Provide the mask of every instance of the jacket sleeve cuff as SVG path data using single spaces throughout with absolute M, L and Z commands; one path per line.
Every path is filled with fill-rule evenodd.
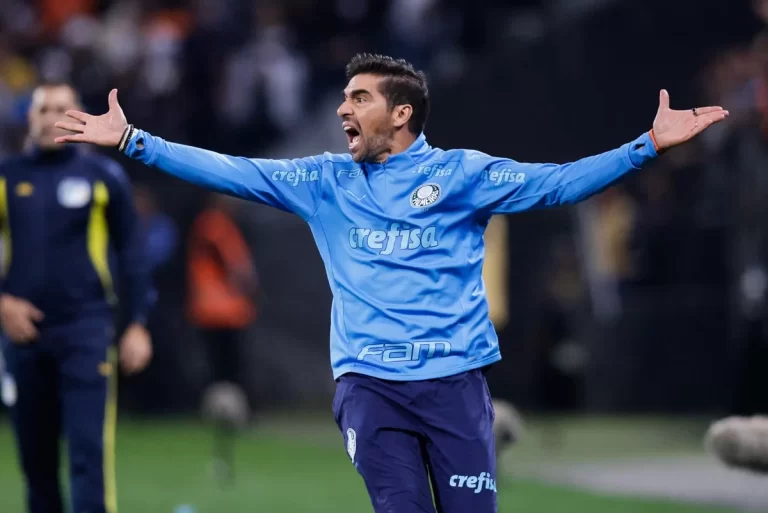
M 146 327 L 147 323 L 147 319 L 146 316 L 138 316 L 140 317 L 136 317 L 132 323 L 133 324 L 137 324 Z
M 145 131 L 136 128 L 135 134 L 131 138 L 124 151 L 127 156 L 148 165 L 152 163 L 157 147 L 157 142 L 154 136 Z
M 129 305 L 126 317 L 127 324 L 139 324 L 146 327 L 148 321 L 149 313 L 156 300 L 156 293 L 153 287 L 144 297 L 135 298 L 138 300 L 133 305 Z
M 656 150 L 654 142 L 650 132 L 646 132 L 630 144 L 629 151 L 629 158 L 633 166 L 638 169 L 643 167 L 654 160 L 659 156 Z
M 134 324 L 138 324 L 142 326 L 146 327 L 147 323 L 147 315 L 143 313 L 138 313 L 129 318 L 128 326 L 129 325 Z

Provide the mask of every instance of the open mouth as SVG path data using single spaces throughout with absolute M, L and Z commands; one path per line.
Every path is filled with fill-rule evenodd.
M 357 147 L 359 146 L 361 138 L 359 130 L 351 124 L 345 123 L 343 127 L 348 140 L 348 145 L 350 152 L 354 152 Z

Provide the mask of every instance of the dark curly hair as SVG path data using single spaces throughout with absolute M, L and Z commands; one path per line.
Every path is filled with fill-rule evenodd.
M 345 69 L 348 81 L 359 74 L 369 74 L 384 77 L 380 84 L 380 93 L 386 98 L 390 109 L 398 105 L 411 105 L 413 111 L 408 123 L 408 128 L 411 133 L 418 135 L 424 130 L 430 109 L 430 101 L 425 72 L 415 70 L 411 64 L 404 60 L 376 54 L 362 53 L 353 57 Z

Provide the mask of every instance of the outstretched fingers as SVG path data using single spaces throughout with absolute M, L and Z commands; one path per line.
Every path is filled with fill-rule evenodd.
M 707 122 L 711 124 L 717 122 L 722 121 L 727 118 L 729 114 L 728 111 L 722 110 L 717 111 L 713 111 L 705 114 L 700 114 L 696 117 L 701 121 Z
M 724 120 L 728 117 L 728 112 L 723 110 L 715 111 L 704 114 L 699 113 L 696 117 L 696 121 L 694 131 L 697 133 L 702 131 L 712 125 L 716 123 L 720 122 Z
M 81 111 L 69 110 L 64 114 L 69 117 L 79 121 L 83 123 L 87 123 L 92 116 L 91 115 Z
M 718 112 L 726 112 L 722 107 L 718 106 L 709 106 L 705 107 L 697 107 L 695 110 L 695 114 L 699 116 L 706 114 Z
M 77 133 L 81 133 L 85 131 L 86 125 L 77 123 L 63 122 L 56 122 L 54 127 Z
M 57 143 L 79 143 L 88 142 L 87 137 L 83 134 L 75 134 L 73 135 L 69 135 L 57 137 L 54 141 Z

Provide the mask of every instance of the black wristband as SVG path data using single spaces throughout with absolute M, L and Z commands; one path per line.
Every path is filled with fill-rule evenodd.
M 128 145 L 132 139 L 136 136 L 137 132 L 138 129 L 133 125 L 131 125 L 131 129 L 128 135 L 128 137 L 126 141 L 126 147 L 125 149 L 127 150 Z
M 124 152 L 127 147 L 128 143 L 129 143 L 134 131 L 134 125 L 130 124 L 126 126 L 126 127 L 121 138 L 118 147 L 119 152 Z
M 120 139 L 116 147 L 120 152 L 123 146 L 126 139 L 127 135 L 130 130 L 130 126 L 128 123 L 124 129 Z

